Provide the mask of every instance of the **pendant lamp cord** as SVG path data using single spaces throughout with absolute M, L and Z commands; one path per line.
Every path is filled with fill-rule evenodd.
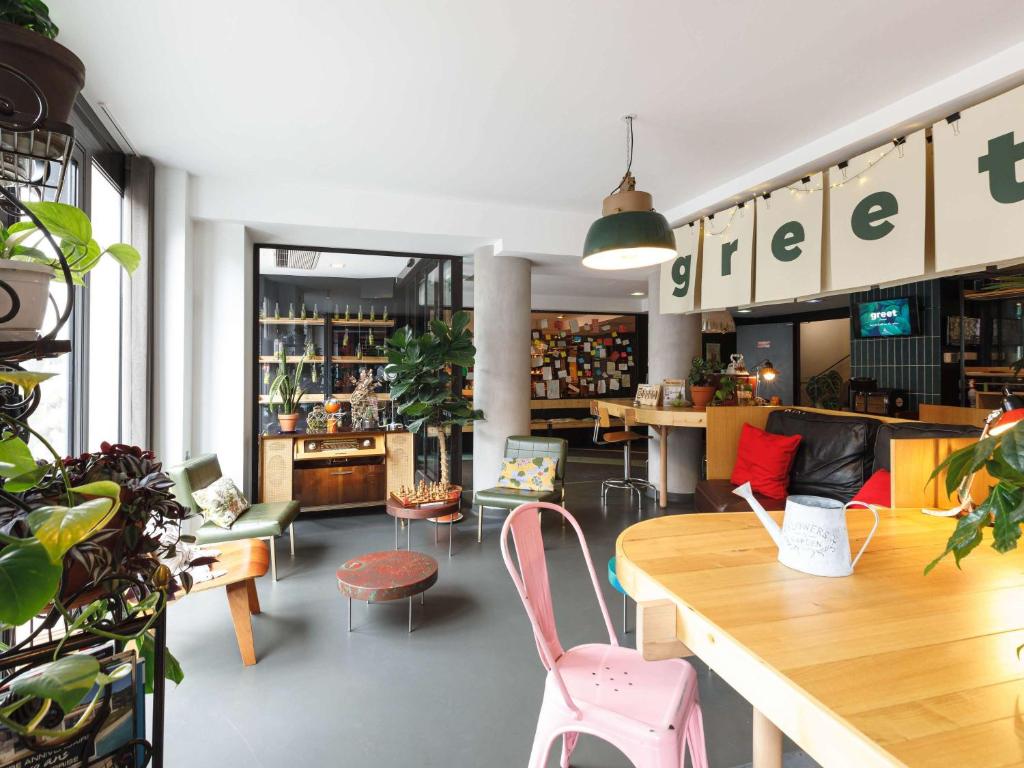
M 633 146 L 634 142 L 633 125 L 634 115 L 628 115 L 623 118 L 627 124 L 626 151 L 627 166 L 624 174 L 618 185 L 610 193 L 611 196 L 622 190 L 623 186 L 631 176 L 631 169 L 633 157 Z

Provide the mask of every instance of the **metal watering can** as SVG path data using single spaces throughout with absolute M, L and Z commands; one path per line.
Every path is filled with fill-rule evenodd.
M 770 535 L 778 548 L 778 561 L 792 569 L 818 576 L 838 577 L 851 575 L 856 564 L 867 547 L 879 524 L 878 510 L 872 505 L 856 501 L 845 504 L 829 498 L 795 495 L 787 498 L 783 522 L 781 528 L 756 500 L 748 481 L 732 492 L 745 499 Z M 857 554 L 852 560 L 846 518 L 847 509 L 855 506 L 871 509 L 875 519 L 874 525 Z

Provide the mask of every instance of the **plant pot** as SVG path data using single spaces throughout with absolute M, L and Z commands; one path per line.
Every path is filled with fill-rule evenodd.
M 712 401 L 717 387 L 709 386 L 691 386 L 690 391 L 690 395 L 694 408 L 705 408 Z
M 3 122 L 25 128 L 33 126 L 40 116 L 40 106 L 33 84 L 46 100 L 44 117 L 51 121 L 67 123 L 76 97 L 85 85 L 85 67 L 81 60 L 70 50 L 36 32 L 8 23 L 0 23 L 0 66 L 0 90 L 11 103 L 13 114 L 2 114 Z M 29 79 L 31 83 L 5 68 L 9 67 Z
M 48 302 L 50 280 L 53 276 L 53 268 L 43 264 L 5 260 L 0 260 L 0 280 L 12 289 L 16 295 L 20 306 L 16 314 L 4 322 L 0 323 L 0 341 L 33 341 L 37 339 L 45 318 L 45 314 Z M 12 309 L 12 297 L 0 284 L 0 318 L 5 317 Z
M 298 412 L 288 414 L 279 413 L 277 417 L 281 431 L 284 432 L 294 432 L 296 429 L 296 423 L 300 415 Z

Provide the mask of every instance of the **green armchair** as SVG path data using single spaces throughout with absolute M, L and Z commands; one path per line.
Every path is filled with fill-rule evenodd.
M 510 511 L 524 503 L 532 501 L 543 501 L 564 504 L 564 481 L 568 450 L 568 441 L 560 438 L 531 436 L 512 436 L 506 439 L 504 455 L 506 459 L 551 457 L 557 459 L 556 477 L 553 490 L 548 492 L 527 491 L 500 486 L 474 491 L 473 504 L 477 508 L 478 520 L 478 542 L 482 542 L 483 520 L 483 508 L 492 508 Z
M 293 500 L 286 502 L 255 503 L 237 518 L 230 528 L 223 528 L 211 522 L 204 523 L 196 533 L 197 544 L 209 544 L 248 539 L 267 539 L 269 544 L 272 578 L 277 581 L 276 557 L 274 539 L 288 530 L 290 537 L 290 553 L 294 557 L 294 530 L 293 523 L 299 512 L 299 503 Z M 206 487 L 223 475 L 216 454 L 206 454 L 188 460 L 168 471 L 174 483 L 173 492 L 178 502 L 188 508 L 200 512 L 192 497 L 193 492 Z

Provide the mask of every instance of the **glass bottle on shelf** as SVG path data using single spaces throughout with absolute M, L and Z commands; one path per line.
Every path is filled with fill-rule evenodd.
M 387 305 L 385 305 L 383 311 L 382 317 L 382 321 L 386 322 L 388 319 L 388 309 Z
M 372 350 L 375 345 L 374 339 L 374 335 L 372 327 L 370 327 L 368 335 L 368 347 Z
M 265 387 L 269 387 L 271 382 L 270 375 L 270 368 L 269 364 L 263 364 L 262 369 L 263 376 L 262 380 Z
M 260 319 L 267 319 L 268 305 L 268 300 L 265 296 L 261 304 L 260 313 Z
M 350 309 L 348 304 L 346 304 L 344 318 L 345 322 L 348 322 L 350 318 Z
M 291 319 L 295 319 L 295 310 L 294 303 L 289 303 L 289 309 L 288 318 Z
M 312 317 L 315 320 L 320 319 L 319 316 L 318 305 L 316 302 L 314 305 Z
M 338 304 L 336 302 L 334 305 L 333 320 L 336 321 L 340 320 L 340 316 Z
M 276 319 L 280 319 L 279 303 L 275 301 L 274 314 L 274 318 Z
M 349 340 L 348 329 L 346 328 L 343 335 L 341 346 L 340 355 L 346 355 L 348 351 L 349 347 Z
M 370 310 L 369 319 L 370 323 L 375 321 L 375 310 L 374 305 L 370 305 Z
M 357 344 L 356 349 L 356 359 L 361 361 L 362 357 L 362 346 L 361 344 Z
M 359 305 L 358 310 L 357 320 L 358 322 L 362 322 L 363 318 L 363 312 L 362 305 Z
M 300 319 L 305 320 L 307 316 L 306 306 L 304 302 L 302 302 L 301 305 L 300 315 Z

